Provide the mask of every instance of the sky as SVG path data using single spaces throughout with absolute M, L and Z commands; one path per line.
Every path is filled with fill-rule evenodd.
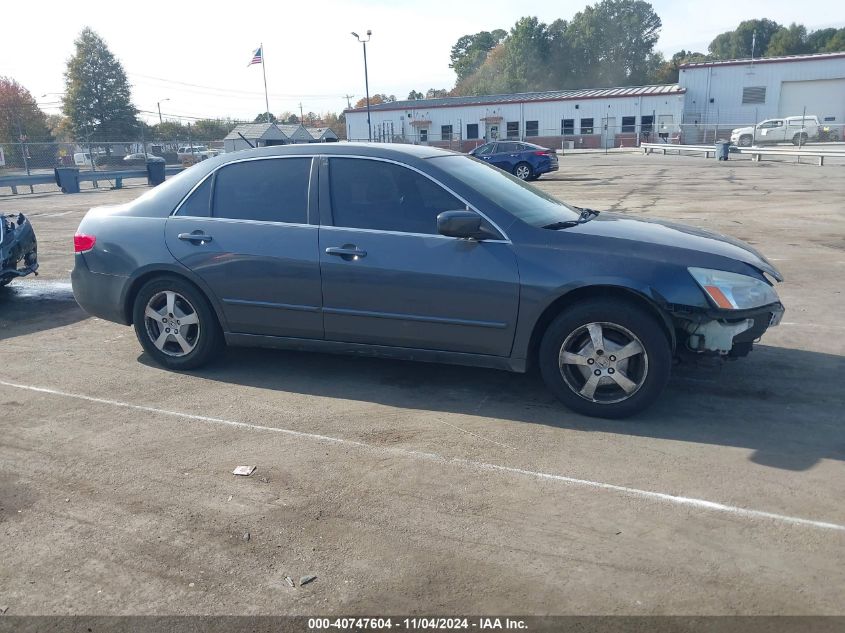
M 363 50 L 350 31 L 364 35 L 369 28 L 373 33 L 367 48 L 370 94 L 385 93 L 404 99 L 410 91 L 452 87 L 456 78 L 448 65 L 451 45 L 462 35 L 498 28 L 509 29 L 520 16 L 535 15 L 544 22 L 570 18 L 588 3 L 566 0 L 530 4 L 530 8 L 511 0 L 323 0 L 313 5 L 301 2 L 251 0 L 242 5 L 218 0 L 122 3 L 87 0 L 84 4 L 50 0 L 32 5 L 21 0 L 4 0 L 0 12 L 4 26 L 0 44 L 0 75 L 10 76 L 26 87 L 48 113 L 58 113 L 66 61 L 73 52 L 73 41 L 85 25 L 98 32 L 123 64 L 133 88 L 133 100 L 147 122 L 156 122 L 158 102 L 165 119 L 233 117 L 249 120 L 265 110 L 261 65 L 247 66 L 255 49 L 263 42 L 271 112 L 277 115 L 285 111 L 323 112 L 340 110 L 364 96 Z M 845 25 L 845 11 L 840 0 L 696 0 L 651 0 L 663 23 L 658 49 L 668 57 L 679 49 L 704 51 L 713 37 L 746 19 L 766 17 L 785 24 L 796 21 L 811 29 Z

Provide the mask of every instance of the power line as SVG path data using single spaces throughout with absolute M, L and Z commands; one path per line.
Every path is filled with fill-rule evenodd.
M 173 80 L 137 73 L 128 73 L 128 75 L 165 83 L 183 86 L 216 92 L 257 96 L 264 96 L 263 92 L 241 90 L 228 88 L 223 88 Z M 342 95 L 330 94 L 314 94 L 310 95 L 304 94 L 294 94 L 270 93 L 270 96 L 281 98 L 338 99 L 343 97 Z

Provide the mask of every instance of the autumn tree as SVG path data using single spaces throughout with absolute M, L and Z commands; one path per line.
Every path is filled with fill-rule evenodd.
M 382 103 L 392 102 L 396 101 L 395 95 L 378 94 L 370 95 L 370 105 L 376 105 Z M 362 98 L 357 101 L 354 108 L 365 108 L 367 104 L 366 98 Z
M 66 87 L 63 102 L 63 111 L 76 138 L 97 141 L 131 140 L 138 131 L 137 110 L 132 103 L 130 85 L 122 65 L 109 49 L 104 40 L 90 28 L 85 27 L 75 42 L 75 52 L 68 62 L 65 74 Z
M 4 150 L 8 164 L 19 166 L 24 164 L 24 150 L 33 159 L 33 163 L 53 165 L 56 147 L 52 143 L 53 139 L 45 114 L 39 109 L 35 100 L 29 91 L 11 78 L 0 76 L 0 143 L 4 144 Z M 28 145 L 26 149 L 20 144 L 23 140 L 28 143 L 37 143 L 37 145 Z

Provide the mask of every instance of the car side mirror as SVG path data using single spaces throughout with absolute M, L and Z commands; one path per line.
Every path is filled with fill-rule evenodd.
M 483 218 L 475 212 L 466 210 L 442 211 L 436 218 L 438 233 L 445 236 L 467 239 L 474 239 L 480 241 L 486 239 L 495 239 L 499 237 L 483 225 Z

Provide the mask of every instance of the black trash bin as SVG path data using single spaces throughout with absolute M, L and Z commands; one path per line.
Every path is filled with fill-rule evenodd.
M 156 186 L 163 183 L 165 180 L 165 168 L 166 164 L 164 160 L 148 160 L 146 164 L 148 179 L 148 185 L 152 186 Z
M 79 167 L 67 167 L 63 166 L 54 168 L 56 185 L 60 187 L 63 193 L 80 193 L 79 174 Z
M 717 141 L 715 144 L 716 152 L 715 152 L 717 160 L 721 161 L 725 161 L 729 160 L 730 143 L 726 141 Z

